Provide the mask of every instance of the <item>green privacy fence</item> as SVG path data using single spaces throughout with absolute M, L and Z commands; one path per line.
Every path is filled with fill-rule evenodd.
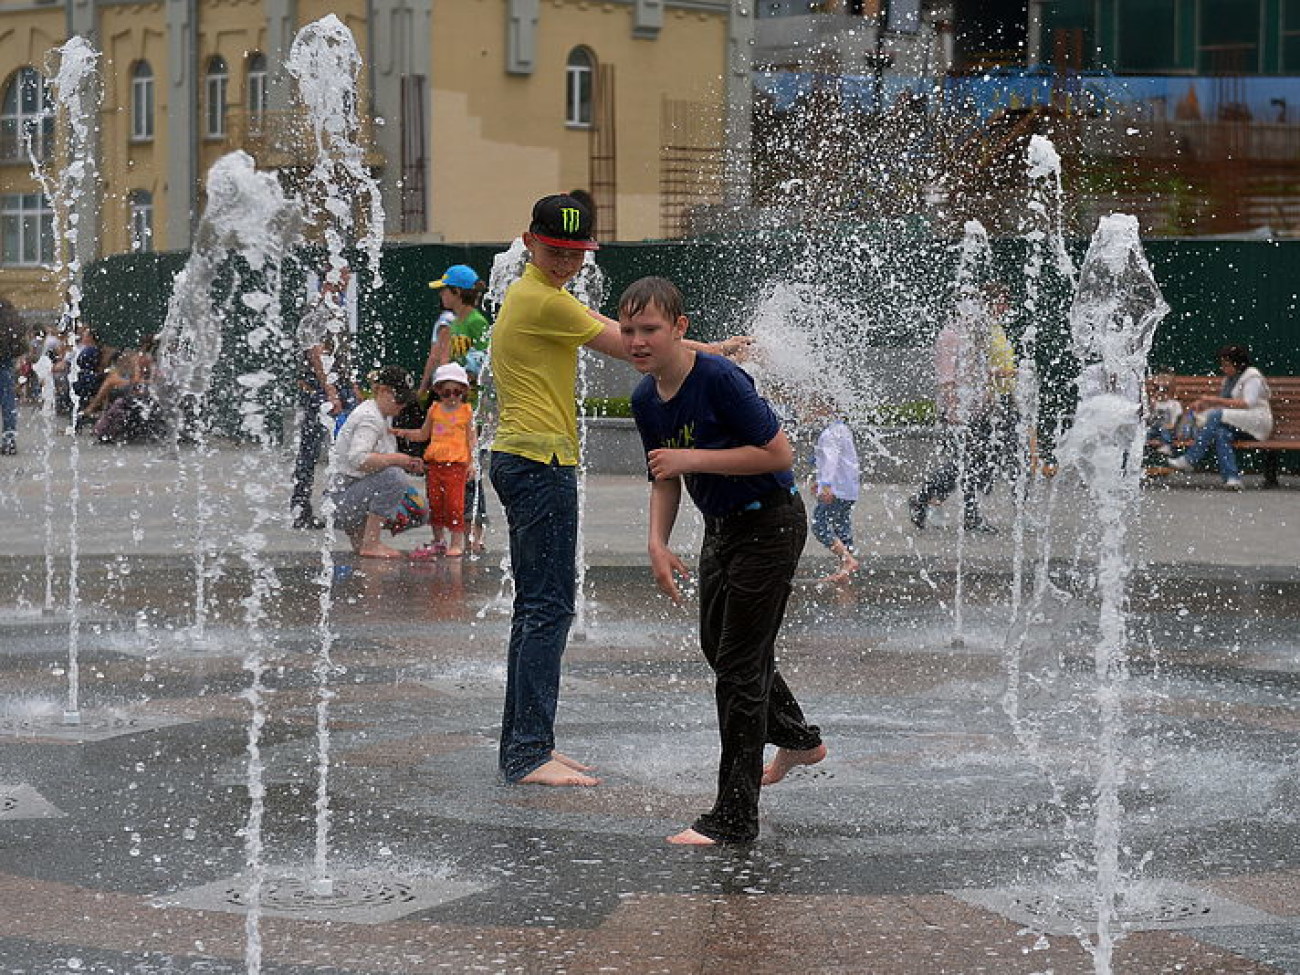
M 696 337 L 711 338 L 746 330 L 757 305 L 779 282 L 810 284 L 825 301 L 855 308 L 845 327 L 864 345 L 916 346 L 921 359 L 948 306 L 957 249 L 914 225 L 894 224 L 817 234 L 782 233 L 664 242 L 608 244 L 597 255 L 609 283 L 603 311 L 611 313 L 618 294 L 634 279 L 652 273 L 673 278 L 685 292 Z M 1205 374 L 1215 371 L 1214 350 L 1228 342 L 1250 345 L 1265 375 L 1300 375 L 1300 279 L 1295 270 L 1300 242 L 1224 241 L 1196 239 L 1164 239 L 1145 242 L 1146 252 L 1172 310 L 1160 328 L 1151 357 L 1152 368 Z M 374 287 L 360 257 L 351 261 L 360 279 L 361 363 L 398 362 L 414 370 L 422 365 L 439 304 L 428 284 L 452 263 L 466 263 L 487 279 L 493 258 L 504 245 L 387 245 L 381 263 L 382 286 Z M 108 345 L 128 345 L 163 326 L 172 279 L 187 257 L 180 253 L 118 255 L 93 264 L 85 274 L 84 320 L 97 326 Z M 1066 316 L 1069 289 L 1048 277 L 1039 304 L 1040 355 L 1045 388 L 1066 404 L 1072 371 Z M 1015 294 L 1023 295 L 1025 251 L 1023 240 L 994 242 L 997 270 Z M 290 326 L 297 320 L 306 268 L 321 264 L 320 253 L 304 252 L 285 274 L 284 314 Z M 1081 261 L 1085 242 L 1070 247 L 1076 262 Z M 1017 336 L 1025 326 L 1023 314 L 1010 330 Z M 286 363 L 285 387 L 291 383 L 293 363 Z M 220 371 L 237 371 L 237 362 Z

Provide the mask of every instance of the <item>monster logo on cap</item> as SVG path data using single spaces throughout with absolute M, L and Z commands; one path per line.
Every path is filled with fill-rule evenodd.
M 598 249 L 598 245 L 594 239 L 592 213 L 583 203 L 574 197 L 566 194 L 556 194 L 539 199 L 534 207 L 529 231 L 541 242 L 550 246 L 568 249 L 593 250 Z

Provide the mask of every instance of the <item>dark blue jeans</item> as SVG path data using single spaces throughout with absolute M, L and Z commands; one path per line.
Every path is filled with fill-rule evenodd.
M 555 746 L 554 725 L 559 692 L 560 664 L 575 611 L 578 510 L 576 467 L 539 463 L 516 455 L 493 451 L 489 476 L 506 512 L 515 595 L 508 651 L 506 691 L 498 763 L 506 781 L 517 782 L 549 760 Z
M 1244 435 L 1236 429 L 1222 422 L 1222 409 L 1212 409 L 1205 414 L 1206 421 L 1196 434 L 1195 442 L 1183 455 L 1190 464 L 1197 465 L 1212 449 L 1215 453 L 1219 474 L 1223 480 L 1239 478 L 1240 472 L 1236 459 L 1233 443 L 1235 439 L 1245 439 Z
M 812 532 L 819 543 L 829 549 L 837 539 L 849 550 L 854 550 L 854 542 L 852 524 L 852 512 L 854 501 L 834 497 L 830 502 L 818 500 L 814 508 L 812 524 Z
M 5 362 L 0 362 L 0 421 L 3 425 L 3 431 L 12 437 L 17 429 L 18 416 L 17 411 L 17 396 L 16 373 L 13 360 Z

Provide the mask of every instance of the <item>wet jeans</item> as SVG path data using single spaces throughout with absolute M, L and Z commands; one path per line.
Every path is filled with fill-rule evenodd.
M 917 495 L 918 502 L 923 505 L 944 500 L 960 486 L 963 495 L 964 517 L 968 526 L 980 522 L 980 494 L 987 493 L 992 484 L 994 429 L 991 414 L 983 413 L 974 418 L 968 427 L 950 426 L 946 428 L 939 466 L 927 474 Z
M 548 761 L 555 746 L 554 725 L 559 692 L 560 664 L 575 611 L 578 510 L 576 467 L 544 464 L 515 455 L 493 451 L 489 475 L 507 516 L 510 554 L 515 593 L 508 650 L 506 691 L 498 762 L 506 781 L 516 782 Z
M 3 425 L 3 431 L 11 437 L 16 431 L 18 422 L 16 372 L 12 361 L 0 363 L 0 421 Z
M 758 808 L 765 743 L 799 751 L 814 748 L 821 743 L 818 727 L 808 725 L 795 698 L 775 667 L 775 643 L 785 612 L 792 581 L 807 535 L 806 511 L 798 495 L 791 495 L 783 504 L 721 518 L 707 518 L 699 565 L 701 647 L 715 675 L 715 694 L 721 745 L 717 793 L 713 809 L 693 823 L 693 829 L 723 844 L 741 844 L 753 841 L 759 833 Z
M 1232 442 L 1237 439 L 1244 439 L 1245 435 L 1235 428 L 1222 423 L 1222 409 L 1213 409 L 1204 414 L 1206 423 L 1197 431 L 1195 442 L 1184 454 L 1185 459 L 1193 465 L 1201 461 L 1212 447 L 1215 452 L 1219 474 L 1224 480 L 1237 479 L 1240 475 Z

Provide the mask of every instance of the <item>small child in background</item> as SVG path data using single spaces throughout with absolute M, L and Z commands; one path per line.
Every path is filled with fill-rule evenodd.
M 837 583 L 844 582 L 860 567 L 853 550 L 852 510 L 860 491 L 860 465 L 852 433 L 844 419 L 834 411 L 833 406 L 824 400 L 814 402 L 814 419 L 829 421 L 817 437 L 814 453 L 815 462 L 814 483 L 815 505 L 812 520 L 812 533 L 817 540 L 839 559 L 839 569 L 823 581 Z
M 1163 373 L 1152 376 L 1150 383 L 1150 410 L 1148 432 L 1148 440 L 1157 442 L 1155 450 L 1165 456 L 1172 456 L 1173 446 L 1179 432 L 1179 426 L 1184 412 L 1182 404 L 1173 397 L 1173 383 L 1171 374 Z
M 413 551 L 411 558 L 425 560 L 444 554 L 448 557 L 461 557 L 465 550 L 465 486 L 477 451 L 473 412 L 468 402 L 470 383 L 465 368 L 456 363 L 446 363 L 436 370 L 432 387 L 435 398 L 428 409 L 423 426 L 417 430 L 394 429 L 393 434 L 408 440 L 427 443 L 424 455 L 432 542 Z

